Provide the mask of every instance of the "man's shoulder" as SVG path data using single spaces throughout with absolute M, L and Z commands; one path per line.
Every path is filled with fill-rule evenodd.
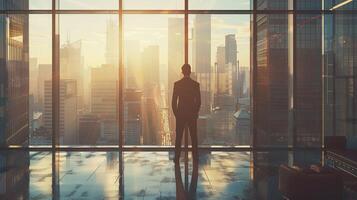
M 200 85 L 199 82 L 195 81 L 196 80 L 191 79 L 195 85 L 199 86 Z
M 175 82 L 174 81 L 174 85 L 184 85 L 191 84 L 197 86 L 199 86 L 199 83 L 196 81 L 190 78 L 186 79 L 188 78 L 183 78 L 179 80 Z

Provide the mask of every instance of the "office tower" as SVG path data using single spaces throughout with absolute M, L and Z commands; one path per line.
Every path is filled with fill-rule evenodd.
M 234 116 L 234 117 L 236 121 L 236 127 L 235 134 L 236 132 L 235 139 L 235 144 L 238 145 L 250 145 L 251 143 L 250 138 L 251 140 L 250 133 L 250 112 L 244 109 L 241 109 L 235 113 Z
M 110 145 L 108 144 L 116 145 L 118 144 L 119 134 L 118 122 L 116 118 L 110 117 L 106 116 L 108 117 L 102 117 L 100 120 L 100 138 L 97 144 Z
M 141 60 L 142 58 L 142 65 L 141 65 L 143 73 L 143 86 L 144 96 L 149 97 L 154 97 L 155 90 L 159 90 L 160 82 L 160 75 L 159 50 L 159 46 L 157 45 L 151 45 L 146 47 L 145 47 L 142 53 Z
M 60 126 L 59 127 L 59 143 L 62 145 L 69 145 L 78 144 L 78 131 L 77 127 L 78 123 L 77 114 L 77 85 L 76 80 L 70 79 L 62 79 L 60 82 L 60 117 L 59 122 Z M 52 81 L 45 81 L 44 86 L 44 125 L 47 130 L 52 130 Z
M 118 136 L 117 113 L 117 97 L 118 93 L 117 80 L 117 74 L 114 66 L 109 64 L 105 64 L 98 68 L 91 68 L 91 113 L 95 115 L 99 118 L 101 125 L 101 130 L 100 134 L 102 142 L 105 144 L 118 144 Z
M 296 45 L 294 49 L 295 53 L 294 80 L 294 108 L 295 112 L 294 123 L 295 146 L 321 146 L 322 142 L 321 137 L 322 128 L 321 124 L 322 116 L 322 53 L 322 18 L 320 14 L 305 14 L 303 15 L 297 15 L 295 24 L 296 32 L 295 38 L 296 40 Z M 297 9 L 309 9 L 320 10 L 322 5 L 322 1 L 315 1 L 301 0 L 296 2 Z
M 76 107 L 80 110 L 84 109 L 84 105 L 88 103 L 89 102 L 85 102 L 84 95 L 83 74 L 84 70 L 83 63 L 83 58 L 81 52 L 82 41 L 71 42 L 68 40 L 60 49 L 60 75 L 61 79 L 69 79 L 76 80 L 77 84 L 77 91 L 78 99 L 77 97 L 78 103 L 77 102 L 78 107 Z
M 142 128 L 143 144 L 146 145 L 161 145 L 161 137 L 162 133 L 160 129 L 162 124 L 161 120 L 159 102 L 160 93 L 156 92 L 156 93 L 154 97 L 144 97 L 142 101 L 143 106 L 142 107 Z M 155 98 L 156 95 L 159 98 Z
M 238 77 L 239 71 L 239 65 L 237 57 L 237 43 L 235 34 L 229 34 L 225 36 L 225 62 L 227 66 L 229 73 L 229 78 L 231 81 L 231 89 L 232 95 L 236 97 L 240 97 L 241 95 L 240 86 Z
M 39 71 L 38 73 L 38 59 L 36 58 L 30 58 L 29 63 L 29 94 L 34 96 L 34 104 L 37 104 L 38 100 L 38 87 L 37 83 Z
M 168 78 L 168 83 L 166 87 L 168 99 L 167 97 L 167 105 L 171 105 L 172 97 L 173 92 L 174 82 L 178 80 L 182 77 L 181 68 L 184 62 L 184 18 L 169 18 L 168 21 Z M 174 130 L 175 123 L 175 119 L 171 109 L 169 109 L 169 118 L 170 130 Z
M 193 39 L 193 67 L 196 74 L 197 80 L 200 84 L 201 94 L 201 107 L 200 114 L 203 115 L 209 114 L 212 106 L 211 97 L 211 15 L 196 15 L 194 20 Z
M 254 121 L 255 141 L 257 146 L 270 146 L 268 145 L 280 146 L 287 145 L 288 141 L 288 55 L 288 15 L 279 14 L 262 14 L 257 16 L 257 44 L 256 48 L 257 52 L 257 61 L 256 76 L 252 78 L 255 83 L 255 87 L 253 96 L 254 100 Z M 280 0 L 266 1 L 268 0 L 260 0 L 258 3 L 258 9 L 287 9 L 287 3 Z
M 237 45 L 236 38 L 235 34 L 229 34 L 225 36 L 225 62 L 226 64 L 231 63 L 236 66 L 237 66 L 238 61 L 237 56 Z
M 125 52 L 126 58 L 125 77 L 127 77 L 125 83 L 125 88 L 134 89 L 138 89 L 143 87 L 143 80 L 142 76 L 143 76 L 141 68 L 141 61 L 140 42 L 138 41 L 126 41 Z
M 215 80 L 214 79 L 215 89 L 215 95 L 228 94 L 229 92 L 229 82 L 227 66 L 225 60 L 225 47 L 223 46 L 219 46 L 218 48 L 217 46 L 216 61 Z M 215 104 L 217 103 L 216 101 Z
M 99 139 L 100 133 L 100 124 L 99 119 L 96 115 L 90 114 L 85 114 L 79 116 L 79 142 L 80 145 L 94 145 L 96 144 L 98 139 Z
M 142 130 L 142 92 L 138 90 L 132 89 L 126 89 L 125 93 L 124 102 L 124 128 L 125 144 L 128 145 L 137 145 L 141 144 Z
M 5 14 L 0 16 L 0 146 L 15 145 L 26 145 L 28 142 L 29 120 L 29 110 L 28 106 L 29 90 L 29 38 L 28 29 L 29 22 L 28 15 L 17 15 Z M 0 7 L 5 9 L 28 10 L 28 1 L 22 0 L 9 0 L 0 4 Z
M 330 135 L 345 136 L 349 139 L 355 138 L 357 131 L 357 80 L 356 82 L 357 72 L 356 64 L 357 58 L 357 32 L 356 15 L 324 15 L 324 33 L 325 37 L 324 46 L 324 90 L 324 118 L 324 135 Z M 336 11 L 349 11 L 354 10 L 357 6 L 357 2 L 353 1 L 337 9 Z M 336 2 L 325 3 L 325 8 L 329 9 L 335 6 Z M 349 146 L 354 147 L 357 145 L 354 144 Z
M 52 65 L 50 64 L 41 64 L 39 65 L 38 74 L 37 84 L 38 90 L 38 102 L 40 111 L 43 112 L 44 108 L 44 86 L 45 81 L 49 81 L 52 80 Z
M 116 68 L 118 68 L 119 60 L 119 27 L 115 20 L 111 19 L 107 21 L 106 43 L 106 50 L 105 54 L 106 60 L 106 64 L 108 64 L 112 65 Z
M 239 69 L 239 82 L 241 87 L 242 93 L 242 98 L 245 98 L 250 97 L 250 67 L 248 66 L 240 66 Z
M 115 119 L 116 118 L 117 106 L 117 74 L 114 72 L 116 71 L 113 65 L 106 64 L 101 66 L 100 68 L 92 68 L 91 73 L 91 112 L 96 115 L 100 117 L 104 117 L 108 116 Z

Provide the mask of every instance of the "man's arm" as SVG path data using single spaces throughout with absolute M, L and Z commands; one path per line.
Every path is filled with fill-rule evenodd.
M 172 103 L 172 109 L 175 116 L 176 116 L 178 108 L 177 101 L 178 99 L 177 88 L 175 83 L 174 86 L 172 100 L 171 105 Z
M 196 109 L 197 115 L 199 113 L 201 104 L 201 95 L 200 90 L 200 86 L 198 83 L 197 87 L 196 96 Z

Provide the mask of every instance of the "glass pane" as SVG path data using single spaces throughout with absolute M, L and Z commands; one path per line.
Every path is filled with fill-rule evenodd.
M 52 145 L 52 116 L 49 115 L 52 113 L 52 98 L 45 98 L 45 94 L 48 93 L 47 88 L 51 92 L 52 70 L 52 38 L 51 15 L 40 14 L 42 15 L 30 15 L 29 22 L 29 38 L 30 42 L 29 53 L 30 60 L 29 61 L 29 124 L 30 130 L 29 135 L 30 145 Z M 46 88 L 46 82 L 48 83 Z
M 146 10 L 158 10 L 162 9 L 175 10 L 179 9 L 183 10 L 184 8 L 184 1 L 182 0 L 123 0 L 124 9 L 132 9 L 137 10 L 141 9 Z
M 59 192 L 59 199 L 120 199 L 120 180 L 119 167 L 121 167 L 119 163 L 119 152 L 61 152 L 56 154 L 59 180 L 58 184 Z
M 114 10 L 118 9 L 119 4 L 118 0 L 57 0 L 57 6 L 56 4 L 57 9 L 72 10 Z
M 288 135 L 288 99 L 289 95 L 288 84 L 289 80 L 288 57 L 288 15 L 282 14 L 272 14 L 268 15 L 257 15 L 257 19 L 256 23 L 257 29 L 257 60 L 256 77 L 252 77 L 256 85 L 254 94 L 255 106 L 254 126 L 256 146 L 284 146 L 288 145 L 289 138 Z
M 193 71 L 191 77 L 200 83 L 201 97 L 201 107 L 198 120 L 198 140 L 200 145 L 251 145 L 250 126 L 250 47 L 250 15 L 191 15 L 189 21 L 191 33 L 190 34 L 190 57 L 189 61 L 192 65 Z
M 321 146 L 321 115 L 322 111 L 321 102 L 322 82 L 321 77 L 322 71 L 322 23 L 321 14 L 309 15 L 296 15 L 296 45 L 295 49 L 296 53 L 295 68 L 295 94 L 294 101 L 295 109 L 296 145 L 301 146 L 314 146 L 318 147 Z
M 324 0 L 299 0 L 295 1 L 296 3 L 296 9 L 299 10 L 321 10 L 322 8 L 322 1 Z
M 0 10 L 28 10 L 29 8 L 29 0 L 0 0 Z
M 333 135 L 346 136 L 349 142 L 349 147 L 353 148 L 357 147 L 355 141 L 357 126 L 357 110 L 356 101 L 357 97 L 356 72 L 356 61 L 357 59 L 355 51 L 357 50 L 357 44 L 356 23 L 354 23 L 356 19 L 356 15 L 348 14 L 337 14 L 333 15 L 324 15 L 325 29 L 325 43 L 330 44 L 325 46 L 325 54 L 332 56 L 325 62 L 325 74 L 332 78 L 328 82 L 330 87 L 325 87 L 325 97 L 324 102 L 328 102 L 330 106 L 326 108 L 324 118 L 330 119 L 332 123 L 331 132 L 327 132 L 330 130 L 325 129 L 325 135 Z M 329 99 L 326 94 L 331 94 Z
M 51 10 L 52 8 L 52 0 L 29 0 L 29 6 L 30 10 Z
M 196 10 L 247 10 L 251 9 L 251 0 L 238 0 L 240 1 L 234 0 L 189 0 L 189 9 Z
M 0 146 L 19 145 L 25 146 L 28 145 L 29 121 L 29 109 L 28 105 L 29 95 L 29 33 L 29 19 L 28 15 L 0 15 Z
M 257 10 L 287 10 L 292 8 L 292 4 L 293 0 L 256 0 L 257 2 Z M 288 3 L 291 2 L 290 4 Z
M 60 145 L 117 145 L 119 140 L 117 114 L 118 76 L 118 59 L 119 53 L 118 26 L 117 15 L 95 15 L 60 15 L 60 25 L 59 23 L 60 35 L 60 80 Z
M 180 68 L 184 62 L 184 20 L 182 15 L 126 15 L 124 18 L 124 36 L 125 73 L 124 122 L 124 129 L 125 144 L 130 145 L 173 145 L 174 116 L 171 112 L 171 100 L 173 83 L 180 78 Z

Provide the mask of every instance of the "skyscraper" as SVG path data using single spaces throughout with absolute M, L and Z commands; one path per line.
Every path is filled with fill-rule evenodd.
M 117 113 L 117 94 L 118 96 L 117 74 L 114 66 L 110 64 L 106 64 L 98 68 L 91 68 L 91 113 L 97 116 L 101 124 L 101 130 L 100 134 L 101 136 L 101 140 L 106 144 L 117 144 L 118 140 L 118 136 Z
M 254 102 L 253 106 L 255 110 L 253 124 L 256 137 L 256 146 L 283 145 L 287 145 L 288 141 L 288 79 L 289 81 L 288 72 L 288 16 L 281 14 L 261 14 L 257 16 L 257 44 L 256 48 L 257 52 L 257 61 L 256 76 L 252 78 L 255 83 L 254 96 Z M 258 9 L 287 9 L 288 5 L 286 1 L 280 0 L 258 0 Z
M 78 130 L 77 125 L 78 127 L 77 106 L 77 85 L 76 80 L 66 79 L 62 79 L 60 82 L 60 114 L 59 125 L 60 123 L 59 130 L 59 143 L 62 145 L 71 145 L 78 144 Z M 52 81 L 45 81 L 44 84 L 44 125 L 47 130 L 52 130 Z
M 231 92 L 233 96 L 237 97 L 237 98 L 241 96 L 241 92 L 239 82 L 239 75 L 238 77 L 239 71 L 239 63 L 237 57 L 237 52 L 238 54 L 237 47 L 237 43 L 235 34 L 229 34 L 225 36 L 225 62 L 227 66 L 229 73 L 229 79 L 231 79 Z
M 112 118 L 116 118 L 117 94 L 117 74 L 115 73 L 115 69 L 113 65 L 107 64 L 102 66 L 99 68 L 92 68 L 91 73 L 91 112 L 99 117 L 105 117 L 107 116 Z
M 211 69 L 212 71 L 211 62 L 211 15 L 196 15 L 194 20 L 193 39 L 193 68 L 196 74 L 197 80 L 200 84 L 201 94 L 201 103 L 202 101 L 200 113 L 202 115 L 209 114 L 212 106 L 211 97 Z
M 84 70 L 83 63 L 83 58 L 81 53 L 81 49 L 82 43 L 79 39 L 79 41 L 71 42 L 69 40 L 64 44 L 63 44 L 60 50 L 60 71 L 61 69 L 60 75 L 61 79 L 72 79 L 76 81 L 77 85 L 77 92 L 78 98 L 77 97 L 78 102 L 77 104 L 78 106 L 78 110 L 83 109 L 85 104 L 88 104 L 88 102 L 85 102 L 84 95 L 84 91 L 83 74 Z
M 0 146 L 15 145 L 26 145 L 28 141 L 29 123 L 29 110 L 28 106 L 29 98 L 29 39 L 28 28 L 29 22 L 28 15 L 12 15 L 9 14 L 0 16 Z M 0 8 L 5 8 L 19 10 L 28 10 L 28 1 L 24 0 L 10 0 L 0 3 Z
M 106 64 L 109 64 L 115 66 L 115 68 L 118 68 L 119 58 L 119 27 L 115 20 L 111 19 L 107 21 L 106 43 L 106 53 L 105 51 Z
M 38 100 L 40 111 L 42 111 L 43 113 L 44 107 L 44 84 L 48 79 L 48 81 L 52 80 L 52 65 L 50 64 L 40 64 L 39 66 L 37 83 L 38 91 Z
M 319 147 L 322 143 L 321 137 L 322 133 L 322 128 L 321 124 L 322 120 L 322 57 L 322 16 L 319 14 L 306 14 L 304 15 L 297 15 L 295 25 L 296 31 L 295 40 L 296 38 L 295 55 L 295 72 L 294 81 L 295 85 L 294 100 L 294 107 L 295 113 L 294 124 L 295 146 L 312 146 Z M 296 2 L 297 9 L 311 9 L 320 10 L 322 5 L 322 1 L 317 1 L 301 0 Z
M 125 144 L 128 145 L 137 145 L 141 144 L 142 139 L 142 92 L 138 90 L 132 89 L 128 89 L 125 91 L 124 104 L 124 128 Z

